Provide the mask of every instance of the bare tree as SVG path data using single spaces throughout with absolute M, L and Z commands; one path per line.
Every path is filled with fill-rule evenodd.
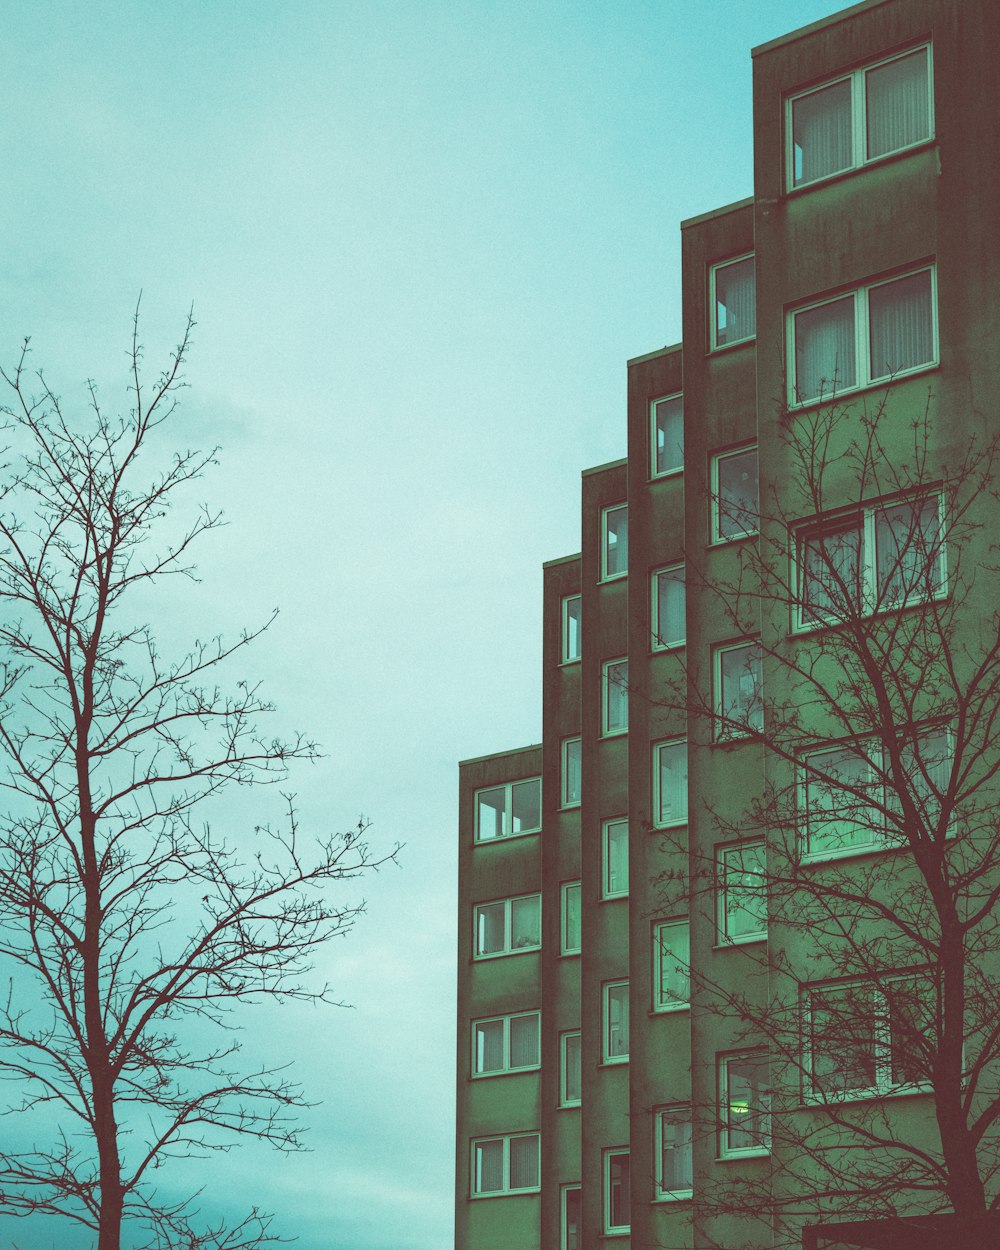
M 10 978 L 0 1005 L 0 1072 L 42 1126 L 55 1122 L 52 1143 L 23 1152 L 0 1151 L 0 1214 L 55 1214 L 94 1234 L 97 1250 L 122 1247 L 240 1250 L 272 1242 L 269 1217 L 256 1210 L 234 1225 L 196 1226 L 195 1201 L 158 1201 L 152 1173 L 171 1159 L 225 1149 L 241 1138 L 257 1138 L 286 1151 L 300 1146 L 293 1113 L 304 1097 L 279 1067 L 243 1071 L 227 1018 L 230 1008 L 264 999 L 332 1001 L 330 989 L 308 979 L 317 946 L 350 929 L 363 904 L 333 902 L 328 888 L 380 866 L 363 837 L 366 828 L 313 841 L 301 837 L 290 797 L 280 824 L 221 835 L 206 824 L 208 814 L 226 823 L 219 795 L 284 779 L 290 761 L 316 758 L 317 747 L 305 737 L 286 741 L 262 735 L 256 722 L 272 708 L 244 676 L 227 691 L 216 684 L 218 669 L 235 664 L 271 622 L 226 641 L 199 641 L 177 659 L 161 654 L 154 627 L 134 618 L 177 578 L 192 578 L 191 551 L 197 539 L 221 524 L 220 513 L 204 508 L 185 528 L 171 530 L 173 498 L 214 462 L 214 454 L 160 449 L 180 389 L 193 321 L 153 386 L 144 382 L 137 313 L 130 348 L 130 412 L 109 416 L 91 382 L 88 411 L 70 416 L 41 374 L 29 375 L 27 341 L 7 382 L 11 464 L 0 497 L 0 744 L 6 764 L 0 782 L 8 799 L 0 824 L 0 954 Z
M 997 566 L 996 438 L 988 435 L 958 445 L 923 412 L 918 416 L 834 397 L 808 412 L 784 413 L 766 461 L 772 479 L 761 481 L 759 537 L 741 543 L 734 577 L 708 580 L 693 552 L 687 575 L 748 644 L 727 653 L 729 669 L 714 694 L 691 680 L 671 702 L 688 716 L 693 739 L 756 743 L 763 766 L 761 789 L 736 817 L 707 802 L 699 813 L 713 834 L 676 845 L 686 858 L 689 905 L 715 927 L 721 890 L 723 941 L 767 936 L 767 943 L 745 941 L 738 982 L 715 975 L 706 961 L 692 961 L 692 1006 L 736 1022 L 749 1059 L 733 1068 L 735 1084 L 718 1109 L 701 1108 L 701 1126 L 749 1153 L 770 1150 L 770 1162 L 696 1192 L 695 1218 L 709 1228 L 713 1216 L 738 1217 L 749 1230 L 761 1216 L 783 1245 L 800 1244 L 802 1224 L 952 1212 L 954 1245 L 985 1245 L 982 1217 L 1000 1208 L 1000 1014 L 1000 794 L 1000 571 Z M 734 530 L 748 529 L 757 501 L 731 499 Z M 675 899 L 681 881 L 675 872 L 663 884 Z M 721 860 L 709 844 L 729 844 Z

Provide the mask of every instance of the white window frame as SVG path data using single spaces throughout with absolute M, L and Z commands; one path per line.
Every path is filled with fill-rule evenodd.
M 826 515 L 795 528 L 793 583 L 796 587 L 793 627 L 796 632 L 807 632 L 853 619 L 851 614 L 868 615 L 901 610 L 910 606 L 946 598 L 949 592 L 948 582 L 945 497 L 941 491 L 929 491 L 919 494 L 880 500 L 865 504 L 846 513 Z M 902 601 L 887 600 L 879 591 L 878 574 L 877 523 L 879 516 L 905 505 L 918 506 L 935 499 L 938 505 L 937 570 L 937 589 L 929 596 L 913 589 Z M 829 534 L 842 533 L 849 530 L 858 532 L 860 569 L 858 589 L 860 601 L 854 604 L 844 603 L 842 611 L 825 611 L 820 608 L 810 608 L 807 599 L 805 544 Z
M 747 638 L 734 642 L 715 646 L 712 651 L 713 671 L 713 709 L 715 717 L 714 738 L 715 742 L 727 742 L 745 740 L 763 732 L 764 712 L 763 689 L 763 654 L 759 640 L 755 638 Z M 758 678 L 754 703 L 759 709 L 760 724 L 755 723 L 756 719 L 748 715 L 746 725 L 735 723 L 725 724 L 726 720 L 733 720 L 726 712 L 725 691 L 723 679 L 723 656 L 738 650 L 757 651 L 760 674 Z
M 731 1147 L 729 1139 L 730 1130 L 729 1065 L 750 1060 L 761 1060 L 768 1063 L 768 1056 L 766 1050 L 754 1049 L 718 1056 L 719 1119 L 719 1158 L 744 1158 L 768 1156 L 771 1152 L 770 1118 L 771 1114 L 771 1092 L 765 1095 L 765 1105 L 756 1111 L 762 1122 L 760 1134 L 764 1140 L 761 1144 L 745 1147 Z
M 609 900 L 628 897 L 629 889 L 629 838 L 627 817 L 617 817 L 602 822 L 602 863 L 601 896 L 602 900 Z M 625 838 L 624 887 L 612 888 L 610 878 L 610 832 L 616 826 L 625 826 Z
M 657 1014 L 688 1010 L 690 1006 L 690 921 L 686 918 L 654 922 L 652 929 L 652 978 L 653 1000 L 652 1011 Z M 663 981 L 662 966 L 665 956 L 677 960 L 678 966 L 682 965 L 687 984 L 687 994 L 682 1000 L 667 993 Z M 670 941 L 671 936 L 683 936 L 681 944 L 685 950 L 683 958 L 676 953 Z
M 470 1199 L 501 1197 L 517 1194 L 539 1192 L 541 1186 L 540 1133 L 536 1131 L 522 1133 L 494 1134 L 472 1139 L 470 1143 Z M 503 1142 L 503 1187 L 498 1190 L 481 1191 L 476 1189 L 476 1146 L 495 1141 Z M 513 1140 L 520 1140 L 532 1137 L 536 1140 L 537 1157 L 536 1170 L 539 1180 L 537 1184 L 531 1186 L 512 1188 L 510 1184 L 510 1145 Z
M 686 757 L 688 744 L 686 738 L 676 738 L 660 742 L 654 743 L 652 749 L 652 818 L 654 828 L 661 829 L 679 827 L 687 825 L 689 818 L 689 787 L 685 784 L 683 798 L 683 815 L 666 820 L 662 819 L 663 799 L 660 760 L 660 751 L 669 748 L 682 748 Z
M 479 787 L 474 792 L 473 798 L 474 810 L 474 841 L 477 846 L 509 841 L 514 838 L 538 834 L 542 827 L 542 780 L 540 776 L 531 776 Z M 512 831 L 485 838 L 481 836 L 479 797 L 483 794 L 500 790 L 505 790 L 504 824 Z M 537 784 L 539 823 L 535 826 L 513 831 L 513 799 L 514 787 L 528 784 Z
M 762 890 L 766 892 L 766 845 L 764 839 L 754 839 L 717 847 L 716 880 L 717 920 L 717 940 L 719 945 L 740 945 L 767 940 L 767 919 L 765 915 L 762 928 L 742 934 L 730 934 L 729 918 L 738 905 L 730 906 L 730 877 L 737 874 L 744 875 L 748 870 L 741 865 L 734 870 L 728 863 L 729 857 L 738 855 L 742 861 L 746 851 L 759 850 L 765 854 L 765 873 L 758 874 L 763 878 Z
M 623 1157 L 629 1159 L 629 1209 L 631 1205 L 631 1183 L 630 1150 L 628 1146 L 605 1149 L 603 1155 L 603 1228 L 605 1235 L 626 1234 L 630 1233 L 630 1209 L 629 1213 L 629 1223 L 616 1225 L 611 1223 L 612 1210 L 611 1189 L 611 1159 Z
M 655 1180 L 654 1201 L 667 1202 L 685 1201 L 693 1198 L 693 1187 L 675 1190 L 667 1189 L 664 1184 L 663 1167 L 663 1120 L 666 1115 L 685 1113 L 687 1123 L 693 1127 L 692 1107 L 690 1103 L 678 1103 L 654 1108 L 654 1164 Z
M 931 42 L 924 42 L 825 81 L 810 88 L 790 95 L 785 102 L 785 184 L 788 192 L 797 192 L 820 185 L 832 179 L 892 158 L 902 152 L 914 150 L 935 140 L 935 130 L 933 48 Z M 867 101 L 866 74 L 925 49 L 927 54 L 928 88 L 928 135 L 902 147 L 869 158 L 867 154 Z M 851 87 L 851 162 L 842 169 L 823 174 L 811 179 L 799 182 L 795 182 L 795 167 L 793 110 L 795 102 L 849 80 Z
M 628 728 L 628 656 L 623 656 L 602 662 L 601 676 L 602 714 L 602 737 L 606 738 L 627 735 Z M 623 726 L 611 728 L 609 719 L 610 709 L 610 693 L 612 685 L 616 685 L 624 691 L 625 722 Z M 611 682 L 611 669 L 624 664 L 625 681 Z
M 796 409 L 819 405 L 840 397 L 936 369 L 940 363 L 940 350 L 936 262 L 926 262 L 914 267 L 790 309 L 786 315 L 786 371 L 788 379 L 788 407 Z M 870 355 L 869 293 L 874 290 L 923 273 L 930 273 L 931 326 L 933 349 L 932 359 L 891 373 L 873 373 Z M 844 385 L 836 383 L 819 394 L 799 399 L 796 377 L 796 318 L 801 314 L 847 299 L 853 300 L 854 334 L 856 376 L 854 384 Z
M 580 1216 L 582 1221 L 582 1185 L 578 1182 L 567 1184 L 560 1186 L 560 1250 L 569 1250 L 568 1198 L 569 1193 L 574 1192 L 580 1194 L 581 1198 L 580 1205 Z M 577 1233 L 581 1231 L 578 1226 Z M 579 1246 L 579 1238 L 576 1245 Z
M 630 983 L 628 977 L 606 982 L 602 985 L 602 1064 L 609 1065 L 625 1064 L 629 1062 L 629 1049 L 622 1053 L 612 1053 L 611 991 L 624 987 L 626 991 L 626 1013 L 624 1027 L 626 1045 L 630 1047 Z M 619 1032 L 621 1032 L 621 1022 L 619 1022 Z
M 752 453 L 755 458 L 755 468 L 758 484 L 757 491 L 758 511 L 760 507 L 759 458 L 757 443 L 752 443 L 713 454 L 711 458 L 711 545 L 721 545 L 739 541 L 757 535 L 759 531 L 759 510 L 757 524 L 752 527 L 728 534 L 722 534 L 721 527 L 723 516 L 720 499 L 719 466 L 722 461 L 747 455 Z
M 473 904 L 473 958 L 477 961 L 521 955 L 535 952 L 541 949 L 542 920 L 541 892 L 537 892 L 499 899 L 487 900 Z M 512 917 L 514 904 L 527 899 L 537 899 L 539 916 L 539 942 L 535 945 L 512 948 L 510 944 L 512 936 Z M 478 953 L 478 940 L 479 918 L 481 909 L 497 905 L 505 904 L 504 925 L 505 942 L 503 949 L 494 952 Z
M 579 1107 L 582 1103 L 582 1034 L 580 1029 L 566 1031 L 560 1034 L 559 1060 L 560 1064 L 559 1089 L 559 1108 L 565 1108 Z M 569 1066 L 567 1056 L 569 1043 L 575 1038 L 580 1046 L 580 1094 L 575 1098 L 570 1097 L 568 1090 L 568 1078 Z
M 600 580 L 602 583 L 619 580 L 628 576 L 628 505 L 626 501 L 618 504 L 608 506 L 601 510 Z M 612 513 L 624 512 L 626 529 L 625 550 L 625 568 L 618 571 L 612 572 L 608 571 L 610 549 L 609 544 L 609 519 Z
M 756 276 L 755 265 L 755 252 L 752 250 L 711 264 L 709 268 L 709 315 L 710 351 L 714 352 L 755 341 L 756 337 L 756 323 L 753 334 L 747 334 L 740 338 L 722 342 L 718 342 L 718 329 L 717 273 L 722 270 L 749 260 L 754 261 L 754 285 Z
M 659 607 L 660 600 L 659 591 L 660 578 L 667 575 L 675 575 L 673 580 L 678 580 L 684 589 L 685 605 L 686 601 L 685 563 L 679 562 L 652 571 L 651 578 L 651 651 L 656 652 L 683 648 L 686 643 L 686 612 L 685 616 L 685 627 L 680 638 L 670 639 L 664 637 L 661 631 Z M 680 577 L 675 576 L 679 573 Z
M 582 595 L 578 593 L 572 595 L 564 596 L 561 601 L 561 664 L 565 665 L 580 662 L 582 653 Z M 573 654 L 570 649 L 570 604 L 575 602 L 581 606 L 577 618 L 577 634 L 578 648 L 577 653 Z
M 475 1019 L 471 1023 L 472 1064 L 471 1069 L 473 1079 L 479 1080 L 499 1076 L 536 1070 L 541 1066 L 541 1034 L 540 1011 L 535 1010 Z M 511 1053 L 511 1022 L 516 1019 L 527 1019 L 534 1018 L 536 1022 L 538 1040 L 537 1045 L 538 1058 L 534 1063 L 523 1065 L 513 1065 Z M 503 1067 L 482 1071 L 478 1070 L 477 1037 L 477 1026 L 499 1023 L 503 1025 Z
M 580 807 L 582 799 L 582 736 L 577 736 L 563 739 L 561 745 L 560 790 L 561 808 L 568 809 Z M 575 745 L 578 754 L 577 766 L 580 782 L 580 792 L 574 799 L 569 792 L 570 762 L 569 758 L 571 750 Z
M 582 947 L 582 901 L 581 880 L 562 882 L 560 890 L 560 955 L 580 955 Z M 570 935 L 568 930 L 569 912 L 569 897 L 574 891 L 577 899 L 577 924 L 580 930 L 576 946 L 570 943 Z
M 666 478 L 683 473 L 683 390 L 664 395 L 650 401 L 650 479 L 656 479 Z M 681 455 L 681 463 L 671 468 L 661 469 L 657 467 L 658 459 L 657 455 L 658 437 L 657 410 L 659 405 L 677 400 L 681 400 L 682 430 Z

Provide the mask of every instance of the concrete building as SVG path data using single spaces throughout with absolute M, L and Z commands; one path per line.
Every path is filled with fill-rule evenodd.
M 457 1250 L 575 1250 L 786 1245 L 889 1245 L 822 1237 L 816 1226 L 879 1213 L 832 1189 L 796 1205 L 801 1130 L 781 1132 L 826 1098 L 819 1044 L 835 1004 L 866 989 L 874 1031 L 865 1091 L 844 1074 L 854 1055 L 843 1038 L 833 1048 L 839 1093 L 873 1095 L 903 1134 L 934 1147 L 934 1111 L 925 1082 L 901 1080 L 899 972 L 884 983 L 798 926 L 774 886 L 783 845 L 778 805 L 760 815 L 768 795 L 789 792 L 798 805 L 796 871 L 868 872 L 906 879 L 904 838 L 865 836 L 855 813 L 831 812 L 831 776 L 855 778 L 848 755 L 876 773 L 890 764 L 857 741 L 876 730 L 794 721 L 795 747 L 773 750 L 778 724 L 790 732 L 803 660 L 788 666 L 788 648 L 821 650 L 837 615 L 835 579 L 856 616 L 886 620 L 953 596 L 957 532 L 938 519 L 957 498 L 941 483 L 974 435 L 985 443 L 1000 427 L 1000 159 L 1000 106 L 994 51 L 1000 46 L 1000 6 L 989 0 L 870 0 L 753 50 L 754 197 L 682 223 L 683 342 L 628 362 L 628 458 L 583 472 L 580 552 L 544 566 L 543 742 L 460 765 Z M 941 809 L 957 739 L 939 720 L 912 729 L 903 753 Z M 787 994 L 808 1021 L 805 1059 L 762 1033 L 767 997 Z M 803 504 L 802 429 L 830 410 L 822 500 Z M 890 490 L 859 484 L 850 448 L 875 419 L 885 461 L 898 469 Z M 887 1189 L 880 1209 L 904 1216 L 948 1207 Z M 756 1221 L 740 1210 L 739 1187 L 775 1196 Z M 926 462 L 912 469 L 914 414 L 928 422 Z M 923 582 L 898 589 L 918 540 Z M 759 584 L 789 568 L 784 592 Z M 891 825 L 895 811 L 885 798 L 878 819 Z M 895 969 L 917 964 L 901 946 Z

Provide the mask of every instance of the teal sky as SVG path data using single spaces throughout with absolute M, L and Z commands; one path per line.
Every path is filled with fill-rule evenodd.
M 115 404 L 138 291 L 151 373 L 174 342 L 192 301 L 198 324 L 177 440 L 222 447 L 221 465 L 202 493 L 225 508 L 230 526 L 202 548 L 200 591 L 155 609 L 166 640 L 226 630 L 283 610 L 254 660 L 284 727 L 302 727 L 326 745 L 327 759 L 293 777 L 304 815 L 322 830 L 371 816 L 376 844 L 406 843 L 399 866 L 367 884 L 368 917 L 325 957 L 322 970 L 353 1010 L 263 1012 L 247 1018 L 249 1050 L 293 1064 L 317 1105 L 309 1114 L 311 1154 L 287 1159 L 249 1149 L 174 1171 L 177 1186 L 198 1178 L 219 1210 L 260 1202 L 303 1250 L 442 1250 L 452 1240 L 457 760 L 540 740 L 541 561 L 579 550 L 579 470 L 625 454 L 625 360 L 679 339 L 679 221 L 752 193 L 751 47 L 834 11 L 830 0 L 353 0 L 137 0 L 127 3 L 6 0 L 3 31 L 0 359 L 11 361 L 24 334 L 67 404 L 84 401 L 83 379 L 94 376 Z M 13 1236 L 22 1250 L 72 1250 L 66 1234 L 20 1224 Z

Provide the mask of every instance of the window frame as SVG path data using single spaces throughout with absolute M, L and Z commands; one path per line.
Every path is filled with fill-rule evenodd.
M 712 649 L 713 707 L 713 739 L 715 743 L 728 743 L 753 740 L 754 736 L 763 733 L 764 725 L 763 672 L 764 655 L 759 638 L 752 637 L 714 645 Z M 752 651 L 756 649 L 759 659 L 759 675 L 757 679 L 757 689 L 751 704 L 759 707 L 759 725 L 751 721 L 751 713 L 747 717 L 746 727 L 739 724 L 723 724 L 725 719 L 734 719 L 726 715 L 723 656 L 728 653 L 744 649 Z
M 580 662 L 582 657 L 582 593 L 577 593 L 561 597 L 561 634 L 560 665 L 566 665 Z M 570 635 L 569 626 L 570 616 L 569 605 L 573 602 L 577 602 L 580 606 L 577 622 L 578 653 L 570 654 Z
M 602 1210 L 602 1224 L 604 1236 L 627 1235 L 631 1233 L 631 1191 L 630 1146 L 605 1148 L 602 1152 L 603 1195 Z M 629 1180 L 628 1187 L 628 1212 L 629 1222 L 625 1224 L 612 1224 L 611 1219 L 613 1208 L 611 1193 L 611 1165 L 612 1159 L 623 1157 L 629 1160 L 628 1167 Z
M 653 996 L 652 1009 L 653 1014 L 669 1014 L 690 1009 L 690 920 L 686 917 L 653 922 L 652 928 L 652 992 Z M 662 932 L 669 930 L 684 931 L 688 955 L 683 961 L 686 967 L 687 995 L 684 999 L 677 999 L 665 992 L 662 974 L 662 964 L 664 956 L 667 951 L 675 958 L 681 958 L 669 947 L 664 947 Z
M 626 501 L 601 508 L 600 547 L 600 576 L 599 580 L 600 584 L 621 580 L 628 576 L 628 503 Z M 612 513 L 623 512 L 625 517 L 625 567 L 618 571 L 608 572 L 610 551 L 609 544 L 609 519 Z
M 476 1081 L 495 1077 L 518 1074 L 538 1070 L 541 1065 L 541 1012 L 537 1009 L 472 1019 L 471 1024 L 471 1041 L 472 1049 L 471 1078 Z M 477 1026 L 497 1022 L 503 1022 L 503 1042 L 504 1062 L 501 1068 L 484 1071 L 477 1070 Z M 516 1019 L 525 1019 L 534 1016 L 537 1021 L 537 1061 L 531 1064 L 514 1066 L 511 1062 L 511 1022 Z
M 629 1063 L 630 1054 L 630 1006 L 631 1002 L 629 977 L 607 981 L 602 984 L 602 1007 L 601 1011 L 602 1033 L 601 1059 L 602 1065 L 612 1066 Z M 626 990 L 625 1039 L 627 1049 L 622 1053 L 612 1054 L 611 1021 L 611 991 L 622 987 Z M 619 1032 L 621 1032 L 621 1021 L 619 1021 Z
M 575 1192 L 580 1195 L 580 1213 L 582 1217 L 582 1186 L 579 1181 L 560 1185 L 560 1250 L 568 1250 L 569 1243 L 568 1200 L 568 1193 Z M 577 1232 L 581 1231 L 578 1226 Z
M 628 676 L 629 660 L 627 655 L 601 662 L 601 720 L 602 738 L 625 736 L 628 732 Z M 617 685 L 624 693 L 624 707 L 625 711 L 624 726 L 610 728 L 610 685 Z M 625 682 L 611 682 L 610 669 L 624 664 Z
M 755 249 L 711 263 L 709 267 L 708 297 L 709 325 L 709 352 L 714 353 L 756 341 L 756 317 L 754 325 L 754 332 L 738 339 L 722 342 L 718 341 L 719 326 L 718 320 L 717 277 L 719 271 L 752 259 L 754 266 L 754 298 L 756 298 L 756 278 Z
M 686 1112 L 686 1122 L 691 1125 L 692 1133 L 691 1151 L 692 1155 L 692 1174 L 693 1172 L 693 1115 L 691 1103 L 682 1102 L 654 1107 L 654 1202 L 673 1202 L 686 1201 L 693 1198 L 693 1187 L 675 1190 L 670 1190 L 665 1187 L 663 1181 L 663 1120 L 666 1115 L 679 1112 Z
M 749 850 L 761 849 L 765 855 L 764 886 L 766 902 L 766 841 L 761 837 L 719 846 L 716 851 L 716 918 L 717 946 L 744 945 L 764 941 L 768 938 L 767 919 L 765 915 L 763 929 L 736 935 L 730 934 L 728 920 L 731 910 L 728 903 L 729 895 L 728 879 L 731 871 L 726 862 L 728 855 L 734 852 L 744 853 Z
M 755 1112 L 767 1126 L 761 1128 L 760 1135 L 767 1144 L 744 1147 L 733 1147 L 729 1146 L 730 1122 L 729 1081 L 728 1069 L 730 1064 L 747 1060 L 762 1060 L 769 1065 L 769 1057 L 766 1049 L 753 1048 L 745 1050 L 717 1055 L 718 1118 L 718 1158 L 723 1159 L 735 1159 L 765 1157 L 771 1155 L 771 1094 L 766 1094 L 766 1105 Z M 770 1074 L 768 1070 L 768 1082 L 770 1086 Z
M 652 570 L 650 577 L 651 596 L 650 619 L 651 651 L 655 653 L 683 649 L 686 645 L 686 564 L 682 561 Z M 679 573 L 679 580 L 685 601 L 684 628 L 682 635 L 679 639 L 664 639 L 660 629 L 660 612 L 659 579 L 665 575 Z
M 785 192 L 791 195 L 858 171 L 934 142 L 936 137 L 934 85 L 933 42 L 926 40 L 788 95 L 785 100 L 784 115 L 785 137 Z M 927 51 L 928 107 L 928 135 L 914 142 L 873 157 L 867 156 L 867 101 L 866 80 L 869 73 L 922 50 Z M 794 103 L 844 82 L 850 82 L 851 115 L 850 120 L 851 162 L 844 168 L 799 182 L 795 182 Z
M 538 775 L 518 778 L 478 787 L 473 791 L 474 846 L 490 845 L 520 837 L 536 835 L 542 831 L 542 776 Z M 504 821 L 511 828 L 511 832 L 499 834 L 493 837 L 482 838 L 481 832 L 479 795 L 502 788 L 505 792 Z M 513 831 L 513 799 L 514 787 L 534 782 L 538 785 L 538 826 Z
M 473 904 L 473 960 L 477 962 L 486 960 L 516 956 L 538 952 L 542 947 L 542 895 L 540 891 L 525 894 L 477 902 Z M 538 900 L 539 926 L 538 924 L 539 938 L 537 945 L 527 946 L 511 947 L 513 906 L 517 902 L 532 898 Z M 478 953 L 478 933 L 480 909 L 487 907 L 494 906 L 500 903 L 505 904 L 504 923 L 504 932 L 505 940 L 503 949 L 495 952 Z
M 789 410 L 801 410 L 837 400 L 843 396 L 890 384 L 940 367 L 940 342 L 938 308 L 937 265 L 933 258 L 907 268 L 789 308 L 786 313 L 785 337 L 786 345 L 787 402 Z M 871 363 L 870 334 L 870 295 L 872 291 L 922 273 L 930 273 L 930 309 L 933 352 L 931 360 L 900 369 L 893 373 L 873 375 Z M 796 318 L 800 315 L 849 298 L 854 302 L 853 325 L 856 379 L 852 385 L 837 385 L 816 395 L 800 399 L 798 395 Z
M 564 1109 L 582 1106 L 582 1030 L 578 1028 L 560 1033 L 559 1038 L 559 1096 L 558 1109 Z M 568 1075 L 569 1067 L 567 1058 L 568 1044 L 573 1037 L 580 1040 L 579 1066 L 580 1072 L 580 1088 L 579 1095 L 574 1099 L 569 1096 L 568 1089 Z
M 710 494 L 711 514 L 710 546 L 719 546 L 741 541 L 759 535 L 760 515 L 759 447 L 756 441 L 728 449 L 712 453 L 711 460 L 711 487 Z M 746 455 L 753 452 L 755 459 L 755 468 L 757 479 L 757 500 L 758 514 L 756 527 L 725 535 L 721 533 L 722 510 L 720 504 L 719 466 L 721 461 Z
M 539 1192 L 541 1187 L 541 1168 L 540 1133 L 537 1129 L 531 1131 L 502 1134 L 498 1133 L 470 1139 L 470 1172 L 469 1195 L 470 1199 L 492 1198 Z M 501 1190 L 477 1191 L 475 1183 L 476 1173 L 476 1147 L 481 1144 L 500 1140 L 503 1144 L 502 1165 L 504 1184 Z M 535 1137 L 537 1153 L 536 1170 L 539 1182 L 534 1186 L 510 1188 L 510 1143 L 514 1140 Z
M 653 828 L 658 830 L 685 827 L 689 822 L 689 785 L 684 785 L 684 808 L 683 816 L 664 821 L 662 817 L 663 811 L 663 801 L 660 759 L 660 753 L 663 748 L 682 747 L 687 762 L 688 742 L 685 736 L 652 743 L 652 816 Z
M 573 956 L 580 955 L 582 951 L 582 888 L 581 881 L 577 879 L 562 882 L 560 888 L 560 956 Z M 569 943 L 568 925 L 569 912 L 568 905 L 569 893 L 575 889 L 577 895 L 577 924 L 580 931 L 578 935 L 579 941 L 575 947 Z
M 649 406 L 650 418 L 650 480 L 658 480 L 683 474 L 684 468 L 683 427 L 683 389 L 650 400 Z M 657 408 L 661 404 L 676 400 L 681 400 L 682 433 L 681 454 L 681 463 L 675 467 L 664 469 L 658 469 L 658 437 Z
M 560 776 L 560 806 L 562 810 L 571 810 L 581 806 L 582 798 L 582 736 L 578 735 L 563 739 L 561 743 Z M 580 791 L 575 799 L 570 797 L 569 790 L 570 771 L 569 762 L 570 748 L 575 745 L 578 749 L 577 768 L 579 777 Z
M 601 827 L 602 870 L 601 881 L 601 900 L 606 901 L 629 897 L 629 841 L 628 816 L 611 818 L 603 821 Z M 625 884 L 624 889 L 611 890 L 610 885 L 610 834 L 612 827 L 625 825 L 625 849 L 624 872 Z

